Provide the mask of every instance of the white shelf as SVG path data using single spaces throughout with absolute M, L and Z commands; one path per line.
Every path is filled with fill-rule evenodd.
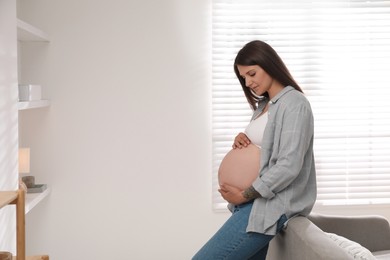
M 25 200 L 25 214 L 26 214 L 38 204 L 46 197 L 50 194 L 51 191 L 50 188 L 47 188 L 47 189 L 40 193 L 26 193 Z
M 19 19 L 17 21 L 17 37 L 19 41 L 23 41 L 42 42 L 49 42 L 49 38 L 48 34 L 33 26 Z
M 46 107 L 50 105 L 50 101 L 48 100 L 38 100 L 34 101 L 22 101 L 18 102 L 18 109 L 21 110 L 37 108 Z

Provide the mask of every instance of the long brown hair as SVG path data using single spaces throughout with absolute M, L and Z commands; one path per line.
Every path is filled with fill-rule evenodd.
M 263 41 L 256 40 L 248 43 L 239 51 L 236 57 L 234 64 L 234 70 L 239 81 L 242 87 L 248 102 L 253 110 L 257 109 L 257 104 L 260 98 L 252 93 L 249 88 L 245 84 L 245 80 L 240 75 L 238 70 L 237 65 L 246 66 L 258 65 L 268 74 L 274 79 L 281 83 L 284 87 L 288 86 L 292 86 L 297 90 L 303 93 L 302 89 L 299 86 L 293 78 L 283 61 L 272 47 Z M 264 93 L 264 97 L 269 98 L 268 93 Z

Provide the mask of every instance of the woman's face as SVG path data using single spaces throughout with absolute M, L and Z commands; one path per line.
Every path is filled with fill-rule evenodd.
M 269 95 L 272 99 L 273 93 L 272 89 L 274 85 L 274 79 L 259 66 L 257 65 L 245 66 L 241 65 L 237 65 L 237 68 L 241 77 L 245 80 L 245 85 L 252 90 L 252 92 L 259 96 L 263 95 L 267 91 Z

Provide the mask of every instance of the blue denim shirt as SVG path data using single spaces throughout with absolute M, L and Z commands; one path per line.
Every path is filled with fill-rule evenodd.
M 287 86 L 272 99 L 269 101 L 268 116 L 268 122 L 264 131 L 262 143 L 260 175 L 253 183 L 253 187 L 260 193 L 261 197 L 255 200 L 251 211 L 247 228 L 247 232 L 255 232 L 273 235 L 276 233 L 278 219 L 284 214 L 289 218 L 298 215 L 308 215 L 315 203 L 317 191 L 316 186 L 316 175 L 313 148 L 314 122 L 313 116 L 310 104 L 304 95 L 290 86 Z M 264 100 L 259 103 L 259 107 L 254 113 L 253 118 L 263 110 L 268 100 Z

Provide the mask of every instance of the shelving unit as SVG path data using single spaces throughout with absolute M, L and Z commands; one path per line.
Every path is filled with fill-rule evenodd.
M 17 40 L 23 43 L 34 42 L 39 42 L 48 43 L 50 40 L 48 34 L 39 29 L 32 25 L 17 18 L 17 35 L 18 39 Z M 47 188 L 46 190 L 40 193 L 29 193 L 25 195 L 25 215 L 30 211 L 37 205 L 46 197 L 50 194 L 50 188 Z M 50 106 L 50 100 L 35 100 L 33 101 L 24 101 L 18 102 L 18 109 L 22 110 L 46 107 Z

